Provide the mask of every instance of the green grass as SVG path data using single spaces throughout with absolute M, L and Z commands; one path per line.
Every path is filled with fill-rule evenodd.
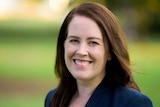
M 160 93 L 159 92 L 160 88 L 159 84 L 160 78 L 160 65 L 159 67 L 160 59 L 160 43 L 156 42 L 141 42 L 137 43 L 131 43 L 129 46 L 130 53 L 131 57 L 131 61 L 133 65 L 133 71 L 135 71 L 134 74 L 136 80 L 141 89 L 142 93 L 143 93 L 149 96 L 153 102 L 154 106 L 155 107 L 159 107 L 160 105 L 159 101 L 160 97 Z
M 44 100 L 45 96 L 49 90 L 55 86 L 56 79 L 55 79 L 53 71 L 54 67 L 55 51 L 55 41 L 51 42 L 47 42 L 42 40 L 41 41 L 31 42 L 27 43 L 26 41 L 22 43 L 21 42 L 11 43 L 4 42 L 0 44 L 0 82 L 1 84 L 0 91 L 3 90 L 0 93 L 0 107 L 43 107 L 44 103 Z M 29 89 L 34 86 L 34 90 L 29 93 L 26 91 L 20 92 L 10 90 L 7 87 L 12 88 L 12 86 L 8 86 L 13 84 L 13 90 L 23 90 L 23 86 L 20 85 L 22 84 L 26 84 L 26 86 L 30 86 L 27 88 Z M 34 82 L 41 85 L 40 90 L 39 87 L 36 87 L 31 83 Z M 17 85 L 16 81 L 22 81 Z M 9 90 L 9 91 L 10 92 L 6 91 L 3 89 Z M 19 86 L 16 88 L 14 87 Z M 5 82 L 8 81 L 7 83 Z
M 0 99 L 0 106 L 3 107 L 43 107 L 44 103 L 44 101 L 43 97 L 46 97 L 44 96 L 42 97 L 41 95 L 37 96 L 38 95 L 34 96 L 30 95 L 31 96 L 24 95 L 26 96 L 22 95 L 17 96 L 19 95 L 13 95 L 15 96 L 11 95 L 9 96 L 5 97 L 7 96 L 1 96 Z
M 13 43 L 9 44 L 0 43 L 0 51 L 1 49 L 0 58 L 1 59 L 0 64 L 1 76 L 4 77 L 9 76 L 17 78 L 17 77 L 28 78 L 28 77 L 33 78 L 45 78 L 47 75 L 46 71 L 49 72 L 53 71 L 55 54 L 55 47 L 52 45 L 56 45 L 53 43 L 39 43 L 17 44 L 18 43 L 14 44 Z M 39 75 L 34 75 L 37 74 Z
M 43 107 L 44 103 L 44 99 L 46 94 L 51 88 L 55 87 L 57 79 L 54 76 L 54 63 L 55 57 L 56 43 L 58 31 L 57 32 L 58 27 L 53 24 L 44 22 L 36 22 L 32 23 L 30 22 L 18 23 L 18 21 L 5 21 L 0 23 L 0 85 L 1 83 L 0 92 L 0 107 Z M 134 76 L 136 81 L 140 87 L 142 92 L 150 97 L 153 102 L 154 107 L 159 107 L 160 105 L 159 98 L 160 100 L 160 94 L 159 92 L 160 88 L 159 84 L 160 78 L 160 65 L 159 67 L 160 59 L 160 43 L 156 42 L 134 42 L 129 44 L 129 51 L 131 59 L 132 67 L 134 72 Z M 16 90 L 10 90 L 11 87 Z M 28 88 L 29 92 L 24 88 Z M 36 87 L 35 84 L 40 84 Z M 31 89 L 34 87 L 33 92 Z M 27 87 L 22 87 L 26 85 Z M 21 90 L 23 92 L 18 92 Z

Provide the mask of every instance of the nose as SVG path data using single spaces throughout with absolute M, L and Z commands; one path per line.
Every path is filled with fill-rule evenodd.
M 76 54 L 76 55 L 83 56 L 84 56 L 88 55 L 88 51 L 87 46 L 85 43 L 81 43 L 81 45 L 80 43 L 77 49 Z

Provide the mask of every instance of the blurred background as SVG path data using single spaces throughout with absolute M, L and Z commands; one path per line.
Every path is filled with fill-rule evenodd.
M 0 107 L 43 107 L 45 97 L 49 90 L 57 86 L 57 80 L 54 74 L 54 63 L 56 52 L 55 53 L 58 33 L 63 20 L 70 9 L 79 4 L 86 1 L 92 1 L 100 3 L 104 5 L 110 9 L 119 19 L 121 25 L 126 33 L 131 61 L 135 78 L 143 93 L 149 96 L 153 102 L 154 107 L 159 107 L 160 105 L 159 98 L 160 100 L 160 87 L 158 84 L 160 80 L 160 35 L 160 0 L 0 0 Z

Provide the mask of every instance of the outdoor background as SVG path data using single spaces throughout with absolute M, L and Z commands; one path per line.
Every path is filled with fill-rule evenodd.
M 54 63 L 56 52 L 56 43 L 59 29 L 66 15 L 71 8 L 78 4 L 88 0 L 0 0 L 0 107 L 43 107 L 45 97 L 49 90 L 57 86 L 57 80 L 54 74 Z M 155 107 L 160 107 L 160 84 L 159 86 L 160 78 L 160 0 L 89 0 L 101 3 L 108 7 L 118 18 L 127 36 L 128 46 L 133 70 L 135 79 L 140 87 L 142 92 L 151 98 Z

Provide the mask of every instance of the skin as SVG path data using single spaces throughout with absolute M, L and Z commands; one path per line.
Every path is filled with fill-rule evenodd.
M 108 51 L 109 49 L 104 44 L 104 42 L 102 34 L 97 24 L 91 19 L 84 16 L 83 16 L 78 15 L 73 18 L 68 27 L 68 34 L 64 45 L 65 51 L 65 62 L 67 67 L 69 71 L 76 80 L 77 82 L 78 91 L 77 92 L 71 101 L 71 106 L 79 105 L 81 107 L 85 105 L 89 98 L 92 93 L 99 83 L 101 82 L 105 75 L 105 66 L 108 59 L 110 59 L 110 55 Z

